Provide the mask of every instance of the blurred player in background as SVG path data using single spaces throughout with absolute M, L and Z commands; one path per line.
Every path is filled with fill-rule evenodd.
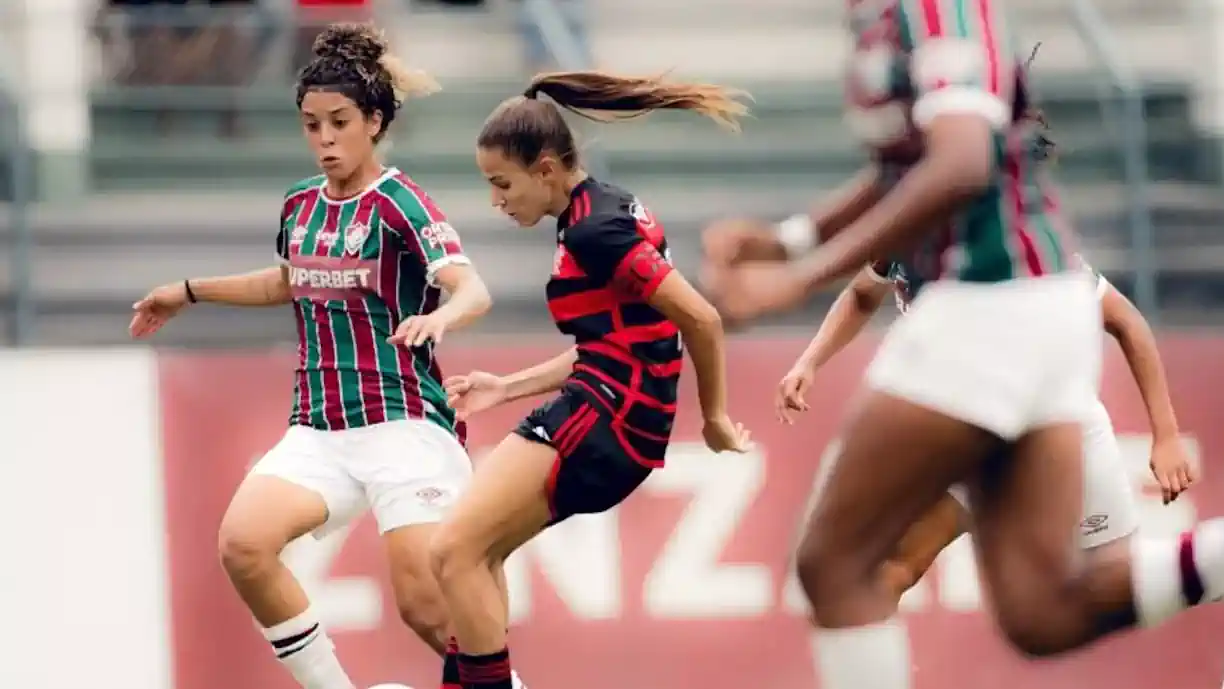
M 463 428 L 447 402 L 434 349 L 445 333 L 484 315 L 491 303 L 487 289 L 461 250 L 458 236 L 427 195 L 402 172 L 381 164 L 375 152 L 405 97 L 437 89 L 429 77 L 407 70 L 390 52 L 380 32 L 363 25 L 333 25 L 316 38 L 313 60 L 299 73 L 297 100 L 305 136 L 324 174 L 294 184 L 284 198 L 277 241 L 278 265 L 246 275 L 193 279 L 158 287 L 136 304 L 130 332 L 137 338 L 150 337 L 186 306 L 198 301 L 239 306 L 294 305 L 299 343 L 294 405 L 286 435 L 249 471 L 221 522 L 219 542 L 221 561 L 234 586 L 262 628 L 275 653 L 304 689 L 354 689 L 305 593 L 278 556 L 286 544 L 310 532 L 320 537 L 370 509 L 384 538 L 398 607 L 405 622 L 431 647 L 444 654 L 449 632 L 447 610 L 429 565 L 428 545 L 437 524 L 470 480 L 471 466 L 463 445 Z M 458 674 L 454 656 L 449 657 L 447 673 Z M 451 297 L 439 307 L 442 289 Z
M 790 263 L 743 264 L 726 272 L 707 271 L 713 296 L 738 317 L 775 310 L 881 259 L 901 264 L 915 297 L 908 312 L 891 327 L 866 375 L 865 388 L 842 432 L 843 445 L 817 502 L 798 554 L 798 572 L 829 655 L 845 655 L 851 670 L 834 674 L 833 689 L 894 689 L 908 684 L 909 668 L 879 662 L 869 632 L 895 612 L 896 597 L 886 584 L 887 562 L 911 526 L 938 505 L 953 484 L 968 483 L 978 561 L 995 618 L 1014 646 L 1036 656 L 1066 651 L 1133 624 L 1155 624 L 1184 608 L 1224 596 L 1224 520 L 1208 521 L 1177 539 L 1135 539 L 1128 556 L 1111 561 L 1095 557 L 1083 571 L 1073 546 L 1083 504 L 1083 427 L 1092 423 L 1101 366 L 1101 309 L 1094 281 L 1079 265 L 1056 195 L 1042 167 L 1046 156 L 1043 126 L 1033 109 L 1000 0 L 850 1 L 848 7 L 855 44 L 847 75 L 847 122 L 872 154 L 873 164 L 843 189 L 807 229 L 821 244 L 806 258 Z M 800 224 L 785 229 L 798 241 Z
M 682 360 L 681 335 L 695 367 L 706 444 L 715 451 L 744 451 L 748 435 L 728 417 L 723 332 L 717 311 L 670 265 L 663 228 L 632 193 L 589 177 L 581 166 L 574 138 L 557 105 L 598 120 L 638 116 L 657 109 L 693 110 L 732 128 L 745 109 L 735 93 L 718 87 L 667 83 L 654 79 L 622 79 L 592 71 L 538 75 L 523 94 L 503 102 L 490 116 L 478 138 L 477 162 L 492 187 L 493 204 L 523 227 L 533 226 L 546 216 L 556 218 L 556 255 L 547 288 L 548 308 L 561 333 L 573 337 L 576 345 L 548 362 L 503 377 L 477 371 L 447 381 L 447 389 L 462 418 L 509 401 L 555 392 L 557 396 L 534 411 L 480 463 L 471 486 L 444 522 L 434 542 L 434 568 L 449 605 L 461 651 L 460 666 L 464 689 L 509 689 L 511 664 L 506 644 L 506 608 L 497 608 L 498 593 L 491 569 L 546 528 L 576 514 L 604 512 L 621 502 L 662 465 L 674 422 Z
M 1102 276 L 1096 275 L 1105 330 L 1118 340 L 1145 403 L 1153 436 L 1151 469 L 1160 487 L 1166 505 L 1194 482 L 1196 474 L 1180 440 L 1178 426 L 1156 340 L 1146 320 L 1133 304 Z M 899 264 L 876 264 L 864 268 L 839 295 L 814 338 L 780 383 L 775 402 L 778 418 L 789 425 L 797 412 L 808 411 L 807 394 L 813 387 L 817 371 L 858 335 L 890 293 L 903 314 L 911 299 L 908 283 Z M 1127 471 L 1120 456 L 1110 417 L 1103 404 L 1098 402 L 1090 424 L 1084 426 L 1085 496 L 1079 543 L 1091 556 L 1111 560 L 1121 557 L 1137 525 L 1137 511 Z M 885 581 L 898 598 L 921 578 L 939 553 L 964 532 L 969 518 L 964 490 L 957 488 L 908 530 L 886 565 Z

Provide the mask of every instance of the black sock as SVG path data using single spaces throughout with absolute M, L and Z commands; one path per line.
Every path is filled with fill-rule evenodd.
M 459 654 L 457 640 L 452 636 L 448 641 L 446 651 L 444 656 L 441 689 L 461 689 L 462 685 L 460 677 L 458 654 Z
M 508 650 L 504 649 L 500 651 L 485 655 L 471 655 L 462 653 L 458 654 L 458 664 L 461 681 L 464 689 L 513 689 L 511 665 Z

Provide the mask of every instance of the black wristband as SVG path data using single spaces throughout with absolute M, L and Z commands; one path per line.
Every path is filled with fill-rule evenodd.
M 188 302 L 193 304 L 197 303 L 198 300 L 191 287 L 189 279 L 185 279 L 183 283 L 186 297 Z

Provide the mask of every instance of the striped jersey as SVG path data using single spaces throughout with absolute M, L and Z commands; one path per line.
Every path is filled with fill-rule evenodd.
M 878 282 L 889 285 L 892 289 L 898 311 L 905 314 L 925 282 L 912 278 L 911 273 L 903 263 L 895 261 L 878 261 L 869 264 L 867 269 L 870 276 Z M 1098 299 L 1103 298 L 1110 288 L 1110 282 L 1077 253 L 1072 258 L 1072 265 L 1092 274 Z
M 672 270 L 662 226 L 634 195 L 616 187 L 588 179 L 573 189 L 570 206 L 557 219 L 557 244 L 552 273 L 546 289 L 548 307 L 559 331 L 575 339 L 579 355 L 569 382 L 579 386 L 628 427 L 665 441 L 671 432 L 683 355 L 677 326 L 646 302 Z
M 326 430 L 348 429 L 399 419 L 423 417 L 459 435 L 453 410 L 448 407 L 432 343 L 411 349 L 386 342 L 401 321 L 414 315 L 431 313 L 439 304 L 441 293 L 433 279 L 442 266 L 466 262 L 457 234 L 427 194 L 396 168 L 388 168 L 383 175 L 358 195 L 340 201 L 327 197 L 323 175 L 306 179 L 291 187 L 284 198 L 277 244 L 278 258 L 287 265 L 296 315 L 298 346 L 295 395 L 290 423 Z
M 1074 241 L 1046 169 L 1047 144 L 1034 117 L 1022 59 L 1004 12 L 1004 0 L 847 0 L 854 47 L 846 78 L 846 122 L 880 165 L 886 180 L 895 184 L 920 159 L 923 145 L 920 130 L 941 114 L 970 114 L 984 117 L 994 129 L 994 181 L 943 226 L 930 228 L 919 245 L 901 258 L 914 278 L 991 282 L 1056 273 L 1072 268 L 1070 242 Z

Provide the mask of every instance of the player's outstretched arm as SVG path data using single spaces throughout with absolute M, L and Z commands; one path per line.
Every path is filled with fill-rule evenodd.
M 803 256 L 819 242 L 819 233 L 835 233 L 858 218 L 882 196 L 883 189 L 879 182 L 879 170 L 874 164 L 865 168 L 815 205 L 809 212 L 798 214 L 777 223 L 751 218 L 732 218 L 715 222 L 703 231 L 703 281 L 716 281 L 719 271 L 747 261 L 787 261 Z
M 1167 378 L 1154 333 L 1146 319 L 1133 303 L 1103 278 L 1099 278 L 1102 312 L 1105 328 L 1119 343 L 1146 407 L 1153 439 L 1151 462 L 1153 474 L 1160 486 L 1165 504 L 1170 502 L 1197 480 L 1196 468 L 1192 466 L 1180 440 L 1178 423 L 1169 390 Z
M 572 347 L 553 358 L 540 364 L 503 377 L 506 390 L 506 402 L 556 391 L 561 388 L 571 373 L 574 364 L 577 360 L 577 349 Z
M 288 265 L 278 265 L 247 273 L 227 276 L 199 278 L 189 279 L 185 284 L 190 288 L 194 301 L 236 306 L 269 306 L 286 304 L 292 301 L 292 294 L 289 283 Z
M 133 305 L 134 314 L 129 327 L 130 334 L 137 339 L 146 338 L 156 333 L 172 318 L 188 305 L 200 301 L 245 306 L 261 306 L 288 303 L 292 298 L 288 283 L 288 266 L 280 265 L 241 275 L 187 280 L 167 284 L 155 288 Z
M 704 422 L 703 433 L 707 446 L 716 451 L 745 451 L 748 446 L 748 435 L 741 425 L 733 423 L 728 415 L 725 358 L 724 331 L 719 313 L 679 272 L 669 269 L 646 299 L 648 303 L 676 325 L 695 369 L 697 380 L 698 396 Z
M 866 267 L 841 291 L 818 328 L 817 332 L 795 364 L 796 368 L 804 368 L 813 371 L 823 366 L 857 337 L 879 308 L 892 289 L 891 285 L 878 278 L 872 267 Z
M 448 324 L 448 330 L 466 327 L 488 313 L 492 306 L 493 300 L 483 280 L 471 264 L 452 264 L 443 267 L 436 272 L 435 281 L 449 296 L 447 302 L 435 311 L 444 317 Z
M 560 389 L 568 378 L 577 359 L 577 348 L 572 348 L 547 361 L 504 377 L 481 371 L 473 371 L 467 374 L 449 378 L 444 382 L 449 404 L 453 406 L 461 420 L 466 420 L 475 414 L 514 400 L 535 396 Z
M 790 424 L 794 422 L 794 413 L 808 411 L 806 396 L 814 381 L 815 372 L 857 337 L 892 289 L 885 275 L 880 275 L 875 267 L 869 266 L 863 269 L 839 294 L 808 345 L 779 383 L 775 399 L 775 410 L 780 421 Z
M 1178 435 L 1178 423 L 1169 392 L 1167 379 L 1154 333 L 1146 319 L 1133 303 L 1108 282 L 1101 279 L 1101 304 L 1105 330 L 1118 341 L 1147 409 L 1153 435 L 1158 438 L 1172 438 Z

